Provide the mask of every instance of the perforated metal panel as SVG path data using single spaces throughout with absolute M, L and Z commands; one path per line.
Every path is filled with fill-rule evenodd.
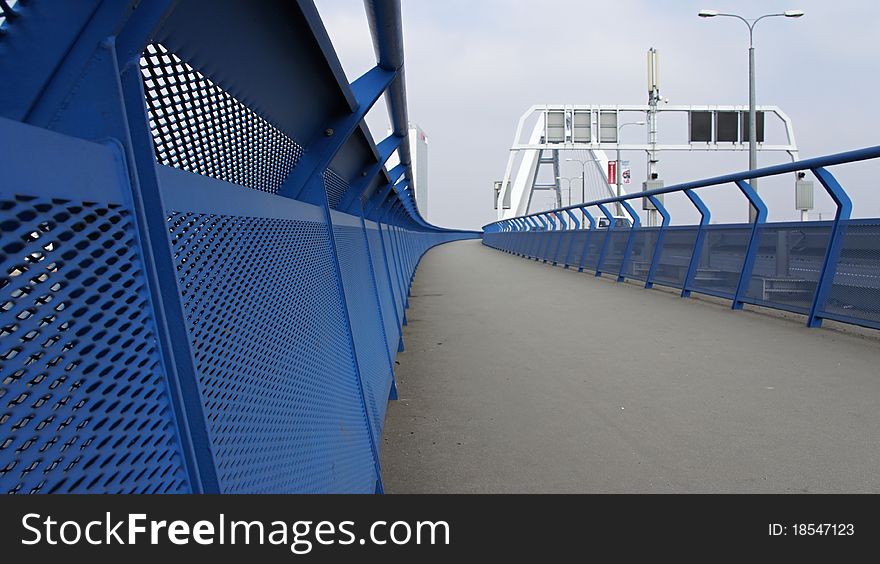
M 386 255 L 388 259 L 388 265 L 391 272 L 391 276 L 393 285 L 393 290 L 398 317 L 402 316 L 404 308 L 403 297 L 405 290 L 403 284 L 402 271 L 400 265 L 400 259 L 399 252 L 393 239 L 390 226 L 384 225 L 381 229 L 382 236 L 385 244 Z
M 372 257 L 385 330 L 386 340 L 392 359 L 397 351 L 398 342 L 400 335 L 400 330 L 395 309 L 393 292 L 389 275 L 386 271 L 387 263 L 380 238 L 381 236 L 377 228 L 368 226 L 367 233 Z
M 603 230 L 594 230 L 588 238 L 584 251 L 582 255 L 580 264 L 581 268 L 595 271 L 599 256 L 605 237 L 607 233 Z
M 635 233 L 633 237 L 633 243 L 631 252 L 624 275 L 629 278 L 641 280 L 646 280 L 650 268 L 659 234 L 659 229 L 655 228 L 640 228 Z
M 323 172 L 323 181 L 327 197 L 328 203 L 331 209 L 336 209 L 349 187 L 349 184 L 340 176 L 332 170 L 328 169 Z
M 359 384 L 356 377 L 346 323 L 334 269 L 327 226 L 314 222 L 187 213 L 170 213 L 169 224 L 182 298 L 222 492 L 373 492 L 377 479 Z
M 737 225 L 731 226 L 707 225 L 696 273 L 692 282 L 692 289 L 713 294 L 732 298 L 736 290 L 744 262 L 752 229 L 751 225 Z
M 8 493 L 86 492 L 127 493 L 189 492 L 159 354 L 130 213 L 117 205 L 20 196 L 0 201 L 0 414 L 0 482 Z
M 613 228 L 610 233 L 603 233 L 603 237 L 610 236 L 606 249 L 606 253 L 602 262 L 598 267 L 602 272 L 614 276 L 618 275 L 624 256 L 624 254 L 631 232 L 630 228 L 622 229 Z
M 160 44 L 149 44 L 139 62 L 144 81 L 147 110 L 158 163 L 275 194 L 302 154 L 302 148 L 285 134 Z
M 827 300 L 822 306 L 823 310 L 846 320 L 866 320 L 876 325 L 880 324 L 880 220 L 851 220 L 842 223 L 843 242 L 832 287 Z
M 573 234 L 573 230 L 565 230 L 560 233 L 556 245 L 552 250 L 553 263 L 564 264 L 565 257 L 567 250 L 570 245 Z M 516 233 L 517 239 L 520 233 Z
M 658 259 L 658 265 L 653 279 L 653 283 L 680 288 L 683 287 L 692 255 L 697 234 L 697 226 L 674 226 L 666 229 L 663 242 Z
M 752 275 L 745 298 L 749 302 L 772 307 L 778 307 L 806 314 L 812 303 L 828 244 L 831 230 L 831 222 L 825 222 L 817 225 L 802 224 L 766 224 L 759 227 L 759 245 Z
M 334 233 L 337 251 L 358 363 L 375 440 L 379 444 L 392 378 L 390 360 L 388 354 L 389 347 L 385 339 L 385 330 L 380 317 L 378 298 L 371 273 L 365 237 L 361 229 L 344 226 L 334 226 Z

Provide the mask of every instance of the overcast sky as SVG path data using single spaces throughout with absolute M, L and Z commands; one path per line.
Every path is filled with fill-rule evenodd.
M 777 104 L 792 118 L 801 158 L 879 144 L 877 99 L 880 88 L 877 36 L 880 25 L 880 2 L 869 0 L 748 1 L 622 0 L 601 3 L 584 0 L 402 0 L 409 119 L 421 125 L 429 139 L 429 220 L 441 226 L 476 228 L 496 218 L 492 205 L 492 182 L 502 178 L 518 117 L 533 104 L 646 104 L 645 51 L 652 46 L 661 52 L 661 94 L 673 104 L 748 104 L 748 31 L 743 23 L 730 18 L 700 19 L 696 14 L 702 7 L 737 13 L 747 17 L 798 8 L 807 13 L 800 19 L 770 18 L 759 23 L 755 32 L 758 104 Z M 376 64 L 362 0 L 316 0 L 319 9 L 350 81 Z M 747 153 L 686 153 L 661 153 L 660 175 L 668 184 L 747 169 Z M 857 216 L 880 217 L 880 166 L 872 162 L 834 169 L 844 186 L 853 193 Z M 774 220 L 794 219 L 793 182 L 790 178 L 761 187 Z M 706 198 L 715 206 L 714 218 L 732 222 L 745 218 L 745 205 L 734 188 Z M 367 119 L 377 141 L 385 136 L 388 125 L 385 103 L 378 103 Z M 645 179 L 644 153 L 622 156 L 633 161 L 633 188 Z M 831 213 L 834 208 L 817 184 L 816 212 Z M 784 161 L 788 157 L 766 153 L 758 156 L 761 165 Z M 562 176 L 580 175 L 580 165 L 566 164 Z M 638 141 L 645 131 L 631 131 L 623 141 Z M 674 214 L 685 203 L 670 202 Z

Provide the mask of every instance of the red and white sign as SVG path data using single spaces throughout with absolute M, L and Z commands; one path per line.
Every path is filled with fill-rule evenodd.
M 620 161 L 619 165 L 620 167 L 620 173 L 622 181 L 622 184 L 631 184 L 631 176 L 630 161 Z
M 612 161 L 608 160 L 608 185 L 617 185 L 617 161 Z

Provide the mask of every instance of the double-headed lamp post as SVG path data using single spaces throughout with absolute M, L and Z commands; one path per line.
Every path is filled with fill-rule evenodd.
M 567 183 L 568 193 L 567 206 L 571 206 L 572 202 L 571 201 L 571 182 L 574 180 L 580 180 L 580 177 L 566 177 L 556 176 L 557 180 L 565 180 Z
M 622 170 L 620 158 L 620 133 L 623 128 L 630 125 L 642 126 L 646 125 L 646 121 L 637 121 L 635 122 L 627 122 L 618 126 L 618 131 L 616 155 L 616 196 L 620 197 L 622 194 L 621 184 Z M 618 216 L 623 215 L 622 207 L 620 203 L 616 202 L 615 206 L 616 208 L 616 212 Z
M 582 160 L 584 159 L 565 158 L 566 162 L 577 162 L 582 165 L 581 188 L 582 188 L 581 203 L 585 203 L 585 183 L 586 169 L 587 163 L 597 162 L 597 159 L 590 159 Z M 586 221 L 585 215 L 586 213 L 582 208 L 581 212 L 582 218 L 581 217 L 582 223 Z
M 790 10 L 780 13 L 766 14 L 754 19 L 747 19 L 737 14 L 721 13 L 715 10 L 699 10 L 698 15 L 703 18 L 722 17 L 730 17 L 738 19 L 747 25 L 749 32 L 749 170 L 757 169 L 756 114 L 755 73 L 755 55 L 753 39 L 754 28 L 758 22 L 766 18 L 775 17 L 798 18 L 804 15 L 804 10 Z M 755 222 L 755 210 L 749 205 L 749 222 Z M 750 179 L 750 184 L 757 191 L 757 179 Z

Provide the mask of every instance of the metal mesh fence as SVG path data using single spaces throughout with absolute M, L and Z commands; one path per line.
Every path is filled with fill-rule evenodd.
M 880 325 L 880 220 L 853 220 L 842 222 L 840 229 L 843 236 L 842 246 L 831 290 L 826 302 L 819 305 L 823 311 L 846 321 L 867 321 L 875 325 Z

